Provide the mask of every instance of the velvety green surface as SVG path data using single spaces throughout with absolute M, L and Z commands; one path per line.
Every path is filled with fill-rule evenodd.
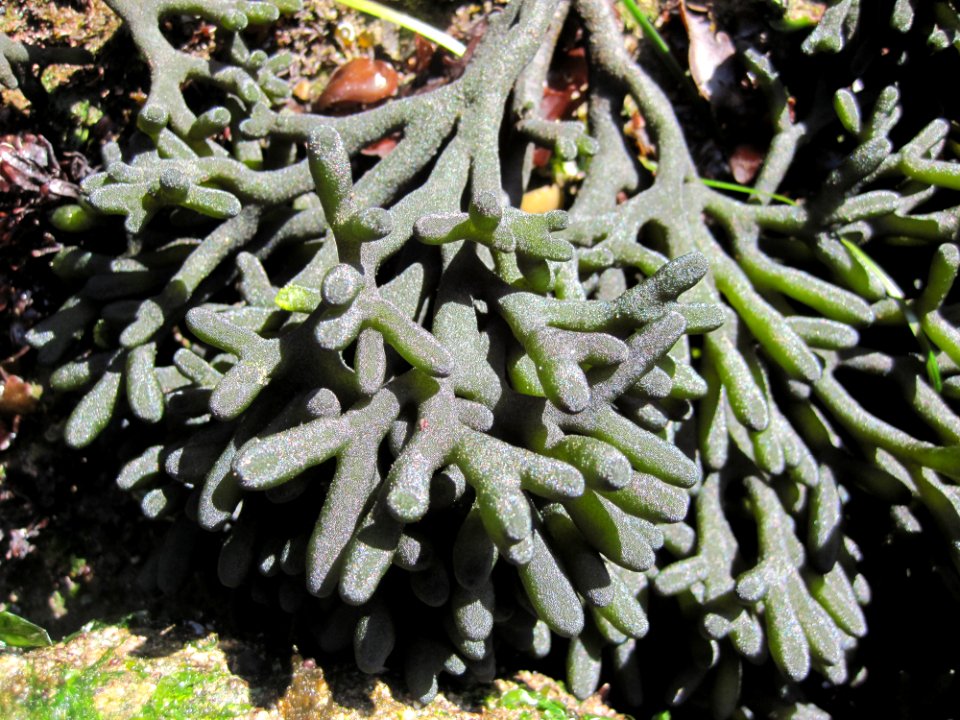
M 816 673 L 834 684 L 849 681 L 848 660 L 866 629 L 867 581 L 856 572 L 861 550 L 842 531 L 850 485 L 935 519 L 960 562 L 960 420 L 956 413 L 960 340 L 949 298 L 958 268 L 958 165 L 945 154 L 949 122 L 935 118 L 906 141 L 895 132 L 902 110 L 897 86 L 861 94 L 837 87 L 834 106 L 851 149 L 798 205 L 741 202 L 701 183 L 678 119 L 664 92 L 628 51 L 606 0 L 516 0 L 495 16 L 462 77 L 439 88 L 342 118 L 280 111 L 283 58 L 248 49 L 239 30 L 293 8 L 281 3 L 111 0 L 154 73 L 134 148 L 104 148 L 104 170 L 85 181 L 85 201 L 62 224 L 99 220 L 98 234 L 123 232 L 98 214 L 124 215 L 127 251 L 111 255 L 90 242 L 60 252 L 54 267 L 79 292 L 29 335 L 59 390 L 83 391 L 64 431 L 68 444 L 83 448 L 130 421 L 143 448 L 118 474 L 149 515 L 172 519 L 168 541 L 153 566 L 155 584 L 172 592 L 184 577 L 198 528 L 222 534 L 219 579 L 307 619 L 325 651 L 352 648 L 361 670 L 403 667 L 412 692 L 429 699 L 441 673 L 491 678 L 501 642 L 542 657 L 566 637 L 568 685 L 581 698 L 596 689 L 602 666 L 614 669 L 624 694 L 637 691 L 649 592 L 676 598 L 690 628 L 676 630 L 694 660 L 670 692 L 678 703 L 703 686 L 718 717 L 738 707 L 744 663 L 773 663 L 788 686 Z M 796 119 L 770 58 L 746 47 L 741 58 L 766 94 L 775 134 L 755 187 L 764 198 L 777 191 L 805 143 L 829 118 Z M 566 17 L 583 24 L 590 68 L 588 124 L 544 120 L 538 111 L 544 78 Z M 585 176 L 569 209 L 535 216 L 516 209 L 530 177 L 532 142 L 582 164 Z M 161 16 L 196 13 L 218 24 L 228 39 L 224 58 L 208 62 L 174 49 L 157 29 Z M 866 257 L 890 241 L 930 259 L 927 277 L 898 296 Z M 838 50 L 856 38 L 859 2 L 840 0 L 807 39 L 808 50 Z M 658 154 L 655 176 L 642 169 L 622 133 L 620 112 L 627 94 L 642 113 Z M 906 413 L 875 413 L 858 397 L 859 374 L 905 401 Z M 403 137 L 391 153 L 361 174 L 353 171 L 361 148 L 397 130 Z M 189 78 L 223 103 L 195 114 L 180 91 Z M 897 2 L 891 33 L 927 32 L 910 3 Z

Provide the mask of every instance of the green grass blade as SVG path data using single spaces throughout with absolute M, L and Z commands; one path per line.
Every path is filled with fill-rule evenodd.
M 5 611 L 0 611 L 0 645 L 15 647 L 39 647 L 51 645 L 51 640 L 46 630 L 15 614 Z
M 622 3 L 629 13 L 639 26 L 643 34 L 652 44 L 655 50 L 674 75 L 686 83 L 690 82 L 686 74 L 673 55 L 667 43 L 653 24 L 634 0 L 622 0 Z
M 929 341 L 923 331 L 919 320 L 911 307 L 907 305 L 903 291 L 899 286 L 884 270 L 857 245 L 842 237 L 840 241 L 865 270 L 876 277 L 882 284 L 888 296 L 898 301 L 911 331 L 917 339 L 924 354 L 926 371 L 931 384 L 938 393 L 942 392 L 943 383 L 935 353 Z
M 719 180 L 705 179 L 701 178 L 701 182 L 708 187 L 723 190 L 742 193 L 749 195 L 763 197 L 793 206 L 797 206 L 797 202 L 788 197 L 776 193 L 772 193 L 756 189 L 751 187 Z
M 751 187 L 719 180 L 699 178 L 700 182 L 704 185 L 710 188 L 741 193 L 749 195 L 767 198 L 793 206 L 798 206 L 797 202 L 786 196 L 775 193 L 768 192 Z M 658 170 L 658 162 L 645 157 L 639 157 L 638 160 L 642 167 L 655 176 Z
M 858 246 L 850 241 L 841 237 L 840 241 L 854 257 L 864 268 L 869 273 L 873 275 L 880 281 L 888 295 L 893 298 L 899 300 L 903 300 L 905 296 L 903 292 L 897 283 L 874 261 Z
M 355 10 L 371 15 L 387 22 L 393 23 L 420 35 L 446 49 L 456 56 L 460 57 L 466 52 L 466 46 L 455 38 L 448 34 L 405 13 L 390 8 L 372 0 L 337 0 L 342 4 Z

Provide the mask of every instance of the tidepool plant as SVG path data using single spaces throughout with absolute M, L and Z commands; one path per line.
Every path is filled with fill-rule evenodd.
M 894 133 L 902 112 L 896 85 L 871 93 L 835 88 L 836 119 L 797 119 L 771 58 L 749 47 L 740 56 L 768 100 L 774 135 L 751 197 L 743 201 L 701 183 L 680 123 L 663 89 L 628 50 L 608 0 L 514 0 L 495 14 L 463 75 L 448 84 L 345 117 L 285 111 L 284 57 L 249 48 L 243 30 L 297 9 L 294 0 L 110 0 L 151 69 L 151 84 L 131 147 L 105 146 L 103 171 L 86 180 L 84 201 L 54 218 L 64 228 L 98 223 L 97 237 L 58 254 L 53 268 L 78 291 L 29 335 L 57 390 L 82 393 L 65 427 L 65 441 L 78 449 L 119 431 L 143 444 L 117 480 L 171 530 L 151 569 L 158 587 L 172 592 L 189 571 L 189 552 L 200 529 L 222 537 L 218 576 L 305 618 L 327 652 L 351 647 L 362 671 L 402 668 L 415 696 L 431 697 L 441 673 L 491 678 L 504 643 L 542 658 L 564 637 L 569 686 L 581 698 L 594 691 L 606 666 L 638 703 L 649 595 L 674 597 L 689 626 L 675 630 L 694 660 L 670 691 L 675 703 L 704 688 L 718 718 L 737 710 L 745 664 L 772 662 L 789 685 L 816 673 L 832 683 L 846 683 L 869 595 L 857 544 L 843 533 L 844 506 L 854 487 L 885 499 L 905 523 L 919 506 L 938 521 L 960 565 L 960 337 L 948 299 L 957 274 L 960 166 L 945 157 L 950 123 L 938 118 L 904 140 Z M 540 112 L 543 87 L 565 25 L 583 28 L 589 71 L 586 122 L 549 120 Z M 516 208 L 531 178 L 535 145 L 581 165 L 584 174 L 568 209 L 534 216 Z M 771 203 L 803 146 L 825 125 L 845 133 L 849 143 L 817 188 L 795 205 Z M 223 54 L 211 61 L 176 49 L 157 27 L 179 15 L 200 16 L 217 25 Z M 894 297 L 872 260 L 874 248 L 926 258 L 930 271 L 911 297 Z M 627 96 L 642 116 L 657 154 L 655 175 L 643 168 L 623 131 L 621 113 Z M 855 2 L 832 7 L 809 44 L 840 26 L 845 43 L 857 32 Z M 906 412 L 870 411 L 862 387 L 904 396 Z M 371 166 L 359 151 L 389 134 L 401 138 L 394 150 Z M 122 215 L 126 249 L 110 252 L 119 229 L 101 216 Z

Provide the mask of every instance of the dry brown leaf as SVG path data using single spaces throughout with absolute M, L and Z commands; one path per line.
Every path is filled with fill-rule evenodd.
M 523 196 L 521 203 L 521 210 L 528 213 L 539 214 L 562 208 L 563 198 L 563 191 L 556 185 L 546 185 L 527 192 Z
M 742 144 L 735 148 L 729 159 L 729 163 L 732 174 L 737 183 L 744 185 L 751 183 L 765 160 L 763 152 L 750 144 Z
M 339 106 L 359 106 L 373 104 L 396 94 L 400 77 L 389 62 L 362 57 L 350 61 L 339 67 L 333 74 L 323 92 L 315 103 L 315 108 L 320 111 Z
M 30 413 L 35 409 L 40 395 L 40 387 L 25 381 L 17 375 L 7 375 L 0 386 L 0 413 L 16 415 Z
M 727 33 L 717 30 L 708 15 L 693 12 L 683 0 L 679 5 L 683 22 L 689 38 L 688 60 L 691 75 L 701 95 L 708 100 L 736 85 L 732 65 L 729 61 L 735 54 L 736 50 L 730 37 Z

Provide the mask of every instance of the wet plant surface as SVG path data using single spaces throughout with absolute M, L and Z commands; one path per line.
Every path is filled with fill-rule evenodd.
M 456 147 L 438 146 L 439 161 L 393 173 L 405 179 L 395 196 L 371 181 L 422 140 L 412 115 L 383 134 L 346 120 L 359 111 L 378 129 L 396 95 L 415 108 L 418 94 L 470 85 L 470 63 L 450 59 L 405 34 L 313 3 L 296 18 L 243 36 L 270 51 L 291 48 L 299 54 L 287 76 L 290 98 L 247 96 L 248 129 L 256 137 L 310 142 L 293 157 L 306 185 L 278 201 L 216 169 L 204 178 L 177 179 L 168 192 L 129 199 L 142 178 L 118 170 L 87 183 L 93 205 L 127 217 L 111 225 L 114 241 L 97 233 L 72 236 L 61 228 L 90 220 L 86 209 L 51 226 L 47 213 L 80 194 L 79 183 L 98 169 L 97 148 L 106 140 L 144 143 L 136 125 L 160 147 L 176 148 L 171 134 L 228 146 L 237 140 L 235 127 L 202 133 L 177 114 L 176 97 L 161 98 L 175 110 L 165 121 L 139 111 L 150 104 L 151 80 L 141 66 L 127 61 L 137 50 L 100 2 L 79 3 L 58 28 L 56 16 L 32 7 L 26 15 L 5 18 L 7 32 L 29 31 L 38 45 L 74 36 L 102 58 L 94 69 L 43 72 L 41 107 L 8 97 L 3 116 L 12 134 L 0 146 L 4 391 L 0 398 L 5 477 L 0 485 L 0 582 L 6 605 L 60 636 L 93 619 L 111 619 L 147 608 L 152 618 L 214 627 L 262 643 L 271 659 L 256 670 L 278 686 L 301 687 L 289 659 L 291 641 L 311 657 L 337 646 L 327 630 L 310 627 L 298 594 L 281 583 L 247 583 L 251 563 L 286 563 L 276 540 L 245 527 L 273 527 L 277 522 L 264 502 L 247 498 L 237 523 L 238 506 L 199 500 L 200 524 L 223 533 L 179 533 L 192 548 L 192 564 L 177 568 L 175 583 L 156 548 L 171 552 L 171 521 L 202 485 L 169 458 L 183 452 L 184 429 L 200 427 L 213 438 L 251 406 L 255 430 L 239 429 L 234 467 L 244 492 L 266 491 L 310 470 L 300 461 L 263 461 L 312 421 L 321 446 L 328 418 L 341 412 L 312 406 L 282 408 L 244 396 L 251 371 L 265 366 L 265 347 L 302 326 L 314 330 L 323 353 L 336 352 L 354 376 L 331 385 L 345 413 L 357 399 L 395 397 L 407 410 L 362 416 L 391 433 L 371 464 L 387 477 L 380 510 L 354 514 L 358 533 L 325 536 L 358 555 L 364 527 L 386 534 L 366 546 L 392 543 L 393 570 L 377 585 L 362 590 L 315 556 L 307 567 L 308 588 L 323 595 L 328 572 L 360 616 L 326 604 L 357 625 L 345 656 L 370 669 L 404 672 L 416 695 L 429 696 L 429 677 L 462 674 L 461 665 L 481 679 L 492 655 L 468 644 L 486 621 L 479 614 L 445 630 L 456 651 L 433 662 L 392 657 L 382 639 L 396 623 L 376 602 L 384 593 L 407 592 L 400 570 L 419 578 L 432 564 L 413 555 L 413 546 L 476 526 L 501 558 L 491 584 L 501 613 L 507 586 L 522 599 L 506 605 L 517 616 L 573 637 L 565 664 L 569 683 L 578 696 L 611 679 L 613 705 L 640 717 L 679 702 L 675 717 L 744 703 L 760 711 L 943 717 L 960 702 L 955 662 L 924 650 L 932 636 L 948 644 L 958 639 L 955 290 L 946 279 L 957 270 L 953 134 L 944 126 L 930 131 L 930 118 L 957 118 L 954 98 L 920 94 L 911 81 L 919 72 L 949 74 L 957 65 L 947 18 L 953 6 L 938 2 L 937 25 L 919 11 L 910 32 L 898 30 L 907 2 L 862 15 L 858 3 L 740 3 L 710 14 L 692 4 L 663 8 L 660 29 L 671 56 L 695 70 L 682 82 L 639 40 L 623 5 L 630 54 L 639 46 L 644 69 L 665 88 L 686 140 L 673 138 L 671 120 L 659 115 L 668 99 L 650 101 L 650 89 L 585 39 L 600 3 L 575 3 L 537 83 L 509 85 L 530 162 L 502 182 L 517 207 L 570 211 L 570 230 L 557 219 L 531 220 L 486 195 L 482 132 L 459 131 L 474 175 L 469 183 L 437 165 L 457 163 Z M 690 248 L 707 253 L 711 274 L 687 297 L 703 307 L 659 300 L 695 330 L 659 367 L 662 388 L 640 385 L 615 408 L 649 433 L 676 441 L 704 473 L 687 479 L 680 456 L 644 464 L 621 446 L 636 471 L 655 475 L 672 499 L 649 504 L 623 497 L 623 485 L 584 469 L 601 456 L 566 445 L 597 431 L 582 414 L 591 409 L 607 378 L 624 361 L 620 348 L 649 320 L 634 327 L 557 319 L 560 299 L 608 303 Z M 154 360 L 136 348 L 158 342 L 157 374 L 174 379 L 167 396 L 184 391 L 183 377 L 212 400 L 214 422 L 195 415 L 164 448 L 152 436 L 150 401 L 127 392 L 112 425 L 74 410 L 77 397 L 49 391 L 49 370 L 38 364 L 27 334 L 76 290 L 76 278 L 100 282 L 103 313 L 114 318 L 91 334 L 97 352 L 113 344 L 138 360 L 107 368 L 103 378 L 154 372 Z M 126 248 L 128 258 L 157 246 L 147 231 L 158 212 L 160 223 L 176 220 L 176 204 L 220 218 L 234 214 L 225 186 L 248 206 L 222 226 L 249 236 L 253 255 L 241 255 L 239 293 L 233 276 L 212 294 L 216 303 L 187 311 L 152 291 L 138 294 L 134 317 L 108 304 L 125 268 L 52 273 L 48 261 L 66 245 L 82 251 L 125 252 L 118 230 L 124 221 L 143 245 Z M 442 407 L 411 417 L 408 407 L 430 400 L 433 382 L 484 406 L 496 417 L 490 437 L 534 450 L 586 475 L 591 507 L 574 492 L 525 476 L 523 491 L 510 496 L 518 507 L 530 503 L 532 535 L 501 504 L 497 519 L 488 508 L 498 505 L 458 444 L 439 460 L 418 436 L 449 421 Z M 592 604 L 583 634 L 573 606 L 557 609 L 544 600 L 548 587 L 566 592 L 545 557 L 560 556 L 562 568 L 574 562 L 565 550 L 568 541 L 612 559 L 638 610 L 599 612 L 611 602 L 589 594 L 581 575 L 574 588 Z M 271 231 L 262 214 L 280 209 L 336 236 L 338 259 L 316 253 L 299 275 L 282 268 L 302 257 L 258 250 Z M 81 717 L 94 712 L 111 672 L 99 673 L 111 650 L 83 670 L 63 672 L 54 695 L 18 686 L 15 703 L 40 718 L 40 697 Z M 381 284 L 416 266 L 461 279 L 489 272 L 492 291 L 469 290 L 469 304 L 448 288 L 423 304 Z M 467 499 L 446 517 L 424 516 L 418 461 L 467 473 Z M 141 691 L 143 703 L 129 717 L 175 716 L 189 695 L 203 696 L 204 671 L 184 669 Z M 214 57 L 231 36 L 220 19 L 160 20 L 171 47 L 196 57 Z M 233 698 L 201 717 L 231 717 L 279 708 L 288 718 L 320 703 L 309 694 L 253 699 L 215 672 Z M 374 259 L 361 246 L 390 236 L 361 202 L 387 207 L 423 246 L 445 245 L 432 261 L 424 249 Z M 516 717 L 588 717 L 533 690 L 506 690 L 490 707 Z M 425 321 L 427 307 L 474 308 L 478 329 L 494 338 L 484 363 L 457 348 L 462 337 L 442 311 Z M 630 538 L 659 552 L 655 566 L 610 545 L 604 534 L 624 531 L 615 507 L 658 526 Z M 547 411 L 523 417 L 543 424 L 547 438 L 530 439 L 499 415 L 498 382 L 515 409 L 535 398 Z M 402 193 L 439 174 L 460 191 L 410 214 Z M 684 177 L 673 217 L 647 211 L 639 199 Z M 482 49 L 485 14 L 461 9 L 450 17 L 462 40 Z M 613 100 L 603 81 L 639 83 L 622 109 L 606 116 L 596 109 Z M 376 96 L 334 68 L 374 55 L 364 80 L 386 89 Z M 141 519 L 115 483 L 119 460 L 136 459 L 121 478 L 159 523 Z M 573 361 L 559 351 L 573 333 L 608 333 Z M 347 147 L 337 150 L 337 138 L 307 131 L 315 112 L 329 113 Z M 677 267 L 657 281 L 686 291 L 705 273 Z M 458 267 L 448 245 L 466 239 L 482 249 Z M 172 342 L 151 335 L 151 301 L 163 312 Z M 533 661 L 498 645 L 498 669 L 528 666 Z M 188 114 L 211 101 L 187 82 L 181 95 Z M 726 302 L 728 321 L 720 331 L 706 318 L 706 304 Z M 471 373 L 445 385 L 445 349 Z M 468 437 L 484 424 L 480 408 L 461 407 Z M 278 369 L 276 383 L 303 394 L 312 385 Z M 925 238 L 907 254 L 901 245 L 871 239 L 909 235 Z M 692 400 L 700 418 L 720 406 L 725 428 L 686 414 Z M 272 114 L 283 106 L 303 119 L 284 130 Z M 336 324 L 359 307 L 359 338 Z M 822 23 L 797 35 L 779 35 L 783 23 Z M 391 459 L 416 456 L 407 475 L 391 472 Z M 584 159 L 597 152 L 609 171 L 602 180 Z M 565 673 L 557 653 L 540 662 L 554 675 Z M 323 213 L 293 197 L 316 190 Z M 172 359 L 172 349 L 191 350 L 205 363 Z M 410 525 L 413 532 L 389 541 L 391 522 Z M 474 581 L 454 575 L 491 612 Z M 349 297 L 357 276 L 366 277 L 365 295 Z M 643 239 L 638 256 L 617 236 Z M 42 348 L 49 325 L 39 325 L 32 342 Z M 578 121 L 585 120 L 600 146 L 589 144 Z M 631 671 L 644 679 L 641 710 Z M 310 532 L 318 507 L 293 534 Z M 541 655 L 536 639 L 513 643 Z M 669 507 L 684 496 L 686 520 Z M 401 627 L 401 644 L 421 633 Z M 436 118 L 460 106 L 436 104 Z M 510 376 L 490 380 L 501 361 Z M 194 225 L 215 239 L 216 224 Z M 388 314 L 406 302 L 408 318 Z M 157 482 L 156 464 L 174 479 Z M 651 440 L 644 452 L 667 452 Z

